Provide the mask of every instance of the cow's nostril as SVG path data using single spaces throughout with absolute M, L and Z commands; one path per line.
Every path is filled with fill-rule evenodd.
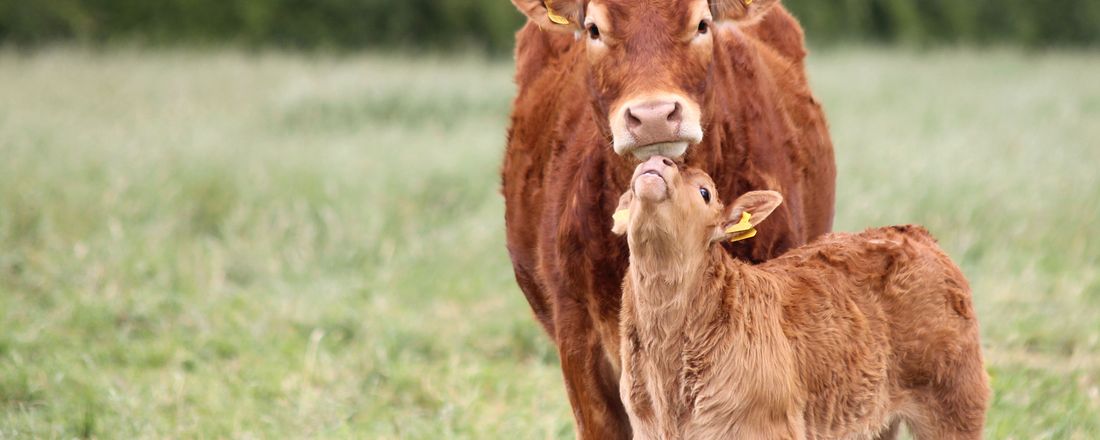
M 667 166 L 674 166 L 675 164 L 671 159 L 667 158 L 662 158 L 662 162 Z
M 629 108 L 625 112 L 625 117 L 627 121 L 628 128 L 632 129 L 637 128 L 642 125 L 642 120 L 633 114 Z
M 677 123 L 681 122 L 683 113 L 682 109 L 682 105 L 678 102 L 674 103 L 674 108 L 672 112 L 667 115 L 667 121 L 671 123 Z

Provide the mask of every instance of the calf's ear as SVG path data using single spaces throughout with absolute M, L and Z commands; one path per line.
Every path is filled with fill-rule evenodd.
M 633 199 L 633 193 L 631 190 L 627 190 L 620 198 L 618 205 L 613 216 L 613 223 L 612 232 L 617 235 L 622 235 L 626 233 L 629 225 L 630 217 L 630 205 Z
M 709 0 L 713 17 L 717 20 L 725 20 L 750 23 L 758 20 L 762 17 L 774 6 L 781 2 L 778 0 Z
M 513 4 L 525 15 L 542 29 L 546 30 L 564 32 L 573 32 L 581 30 L 582 24 L 582 2 L 578 0 L 512 0 Z
M 755 227 L 765 220 L 783 201 L 782 195 L 774 191 L 752 191 L 742 195 L 726 208 L 725 220 L 715 229 L 714 240 L 722 240 L 737 241 L 754 237 L 756 233 Z

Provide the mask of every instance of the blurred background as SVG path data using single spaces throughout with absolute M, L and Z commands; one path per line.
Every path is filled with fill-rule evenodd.
M 514 280 L 504 245 L 499 170 L 512 96 L 512 36 L 524 19 L 507 0 L 0 0 L 0 438 L 572 438 L 572 421 L 553 346 L 538 327 Z M 839 168 L 836 230 L 902 223 L 926 224 L 971 280 L 995 396 L 987 424 L 987 439 L 1092 439 L 1100 437 L 1100 31 L 1100 2 L 1093 0 L 1027 1 L 785 0 L 807 30 L 810 81 L 829 118 Z
M 0 38 L 11 43 L 31 45 L 61 40 L 94 43 L 133 41 L 163 45 L 219 45 L 227 42 L 246 47 L 376 49 L 382 47 L 425 48 L 430 49 L 468 47 L 504 53 L 510 50 L 514 31 L 525 20 L 507 0 L 51 0 L 21 1 L 9 0 L 0 4 Z M 1100 39 L 1100 2 L 1092 0 L 1058 0 L 1052 3 L 1023 0 L 840 0 L 826 6 L 811 0 L 788 0 L 783 3 L 800 18 L 813 44 L 848 42 L 901 43 L 919 45 L 961 43 L 981 45 L 1011 44 L 1035 47 L 1095 45 Z

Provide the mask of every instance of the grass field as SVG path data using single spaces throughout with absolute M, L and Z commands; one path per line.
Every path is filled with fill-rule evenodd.
M 469 58 L 332 57 L 273 54 L 107 51 L 58 48 L 32 54 L 0 51 L 0 438 L 570 438 L 573 427 L 553 347 L 537 327 L 514 281 L 503 243 L 503 212 L 498 173 L 512 88 L 510 63 Z M 811 59 L 811 77 L 830 119 L 840 167 L 837 230 L 911 222 L 926 224 L 972 280 L 996 394 L 988 420 L 988 439 L 1092 439 L 1100 437 L 1100 177 L 1100 54 L 962 50 L 919 53 L 852 48 L 819 53 Z

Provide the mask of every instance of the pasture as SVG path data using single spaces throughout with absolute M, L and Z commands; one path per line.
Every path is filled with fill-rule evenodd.
M 499 169 L 512 87 L 510 62 L 473 57 L 332 56 L 267 53 L 116 50 L 98 51 L 61 47 L 34 53 L 0 51 L 0 438 L 571 438 L 573 425 L 553 348 L 535 322 L 513 278 L 505 247 Z M 1100 437 L 1100 82 L 1097 52 L 1026 53 L 1008 50 L 943 50 L 922 53 L 852 47 L 814 53 L 810 61 L 811 82 L 829 117 L 838 159 L 837 231 L 904 222 L 926 224 L 971 279 L 995 394 L 987 425 L 988 439 L 1088 439 Z

